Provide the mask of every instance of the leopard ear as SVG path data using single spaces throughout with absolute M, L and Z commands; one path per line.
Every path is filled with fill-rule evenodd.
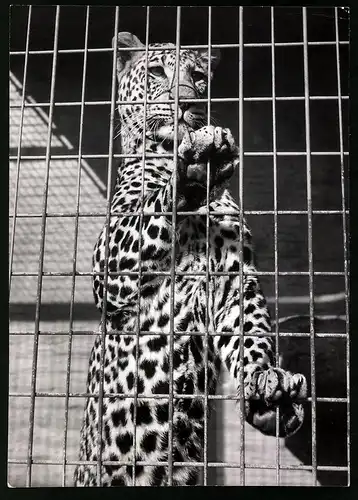
M 211 71 L 214 71 L 218 65 L 220 61 L 220 50 L 216 48 L 212 48 L 211 51 Z M 209 57 L 208 50 L 206 49 L 202 49 L 198 51 L 203 64 L 204 65 L 206 69 L 208 69 L 209 61 Z
M 119 32 L 117 37 L 113 37 L 112 43 L 113 49 L 117 43 L 117 72 L 118 76 L 131 64 L 132 60 L 136 58 L 143 53 L 139 50 L 128 50 L 122 51 L 118 49 L 123 48 L 145 48 L 144 44 L 134 35 L 128 32 Z

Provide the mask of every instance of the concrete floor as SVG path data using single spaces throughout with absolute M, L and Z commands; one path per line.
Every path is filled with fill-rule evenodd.
M 346 465 L 346 408 L 344 403 L 317 403 L 317 449 L 319 465 Z M 44 460 L 62 457 L 65 404 L 62 398 L 36 398 L 34 458 Z M 344 340 L 323 338 L 316 341 L 317 395 L 321 397 L 346 397 L 346 360 Z M 313 262 L 315 271 L 343 272 L 343 244 L 341 215 L 313 215 Z M 278 216 L 278 254 L 280 271 L 308 271 L 307 215 L 286 215 Z M 232 401 L 217 403 L 211 419 L 209 440 L 211 460 L 239 462 L 239 424 Z M 65 391 L 68 342 L 66 337 L 53 335 L 40 337 L 37 380 L 37 391 Z M 270 156 L 246 156 L 244 163 L 244 210 L 273 210 L 273 162 Z M 40 330 L 55 332 L 68 331 L 72 277 L 45 277 L 43 283 Z M 342 276 L 315 276 L 314 283 L 316 326 L 318 332 L 345 332 L 344 320 L 327 321 L 323 317 L 344 315 L 344 280 Z M 278 210 L 303 210 L 307 209 L 306 162 L 304 156 L 279 156 L 278 161 Z M 340 168 L 339 156 L 312 156 L 312 201 L 314 210 L 339 210 L 341 206 Z M 74 246 L 74 217 L 47 219 L 44 267 L 46 271 L 71 272 Z M 280 331 L 307 332 L 310 325 L 305 317 L 309 312 L 307 276 L 282 276 L 279 280 L 279 316 L 301 315 L 281 325 Z M 50 160 L 48 212 L 70 212 L 76 209 L 77 160 Z M 272 151 L 272 103 L 246 101 L 244 105 L 244 152 Z M 277 151 L 305 151 L 304 101 L 277 101 Z M 13 277 L 10 298 L 10 332 L 34 332 L 37 277 Z M 315 101 L 310 101 L 311 145 L 313 151 L 338 151 L 337 100 Z M 244 97 L 271 96 L 271 71 L 270 48 L 244 48 Z M 107 178 L 107 160 L 82 161 L 80 212 L 104 212 Z M 302 47 L 276 47 L 276 95 L 303 96 Z M 310 95 L 337 95 L 334 46 L 309 46 Z M 38 271 L 41 219 L 17 219 L 13 271 Z M 18 212 L 41 213 L 45 170 L 44 161 L 21 161 Z M 80 118 L 79 107 L 54 107 L 52 154 L 74 154 L 78 149 Z M 28 392 L 30 388 L 33 337 L 24 335 L 10 335 L 10 392 Z M 83 154 L 108 153 L 109 106 L 86 106 L 83 133 Z M 9 458 L 26 459 L 28 434 L 29 398 L 9 398 Z M 63 54 L 58 57 L 55 101 L 80 100 L 83 55 Z M 110 54 L 89 53 L 85 100 L 109 100 L 111 65 Z M 26 108 L 21 153 L 27 155 L 46 154 L 47 108 Z M 247 215 L 253 231 L 259 270 L 274 271 L 273 215 Z M 91 331 L 97 328 L 99 318 L 93 303 L 90 280 L 79 276 L 76 280 L 73 329 Z M 51 56 L 30 56 L 26 86 L 28 98 L 41 103 L 49 100 Z M 238 51 L 223 48 L 222 60 L 213 83 L 213 97 L 238 97 Z M 295 437 L 280 442 L 281 464 L 311 464 L 311 424 L 309 414 L 304 427 Z M 101 216 L 80 218 L 77 251 L 77 271 L 89 271 L 93 245 L 105 218 Z M 61 8 L 60 48 L 83 48 L 83 8 Z M 244 42 L 270 42 L 270 13 L 268 8 L 244 8 Z M 73 338 L 70 391 L 84 391 L 88 357 L 92 340 L 89 335 Z M 285 366 L 293 371 L 301 371 L 310 377 L 309 339 L 297 340 L 282 338 L 279 343 Z M 265 438 L 247 426 L 245 432 L 246 462 L 275 464 L 275 438 Z M 213 43 L 237 43 L 237 9 L 217 8 L 213 16 Z M 302 41 L 302 21 L 299 9 L 276 9 L 276 41 Z M 54 8 L 35 7 L 31 49 L 50 49 Z M 112 36 L 113 9 L 94 8 L 90 34 L 90 47 L 108 47 Z M 309 9 L 308 24 L 309 41 L 334 40 L 332 9 Z M 70 399 L 67 443 L 67 459 L 76 459 L 83 400 Z M 152 17 L 152 41 L 173 40 L 173 10 L 154 9 Z M 62 466 L 33 465 L 33 486 L 61 485 Z M 238 137 L 238 106 L 231 104 L 214 104 L 212 114 Z M 201 26 L 195 36 L 189 28 L 188 11 L 183 12 L 183 43 L 205 43 L 205 17 L 198 7 L 190 12 Z M 121 11 L 120 30 L 131 30 L 143 38 L 143 11 L 124 7 Z M 20 101 L 24 58 L 13 56 L 11 62 L 11 101 Z M 12 50 L 24 50 L 25 8 L 12 15 Z M 239 485 L 239 472 L 234 469 L 220 470 L 209 475 L 211 484 Z M 281 471 L 281 485 L 310 485 L 312 478 L 309 472 Z M 247 484 L 275 484 L 275 470 L 260 471 L 247 469 Z M 9 482 L 14 486 L 25 486 L 26 468 L 22 465 L 10 465 Z M 16 155 L 19 113 L 14 109 L 10 116 L 10 153 Z M 348 94 L 348 47 L 341 46 L 342 95 Z M 346 484 L 346 473 L 320 473 L 320 484 Z M 273 315 L 274 309 L 274 279 L 266 276 L 261 281 Z M 10 162 L 10 212 L 13 206 L 17 162 Z M 347 101 L 343 101 L 344 144 L 347 148 Z M 218 392 L 233 393 L 224 376 Z M 345 40 L 346 21 L 340 20 L 340 37 Z M 73 468 L 66 467 L 67 484 L 71 483 Z M 238 178 L 232 180 L 232 190 L 238 194 Z M 335 440 L 327 440 L 334 432 Z

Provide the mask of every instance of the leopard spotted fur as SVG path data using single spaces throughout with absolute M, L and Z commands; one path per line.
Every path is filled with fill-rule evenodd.
M 273 342 L 270 336 L 270 319 L 254 266 L 250 232 L 245 220 L 243 224 L 243 262 L 240 262 L 240 211 L 226 185 L 238 164 L 238 151 L 230 130 L 206 124 L 206 114 L 200 105 L 180 101 L 206 97 L 209 60 L 206 50 L 180 50 L 179 71 L 176 75 L 175 45 L 153 44 L 148 51 L 133 34 L 119 33 L 117 42 L 118 100 L 131 102 L 119 105 L 122 154 L 130 156 L 122 161 L 119 168 L 111 209 L 113 213 L 108 228 L 108 259 L 106 259 L 106 226 L 102 231 L 94 249 L 93 264 L 93 288 L 96 305 L 102 311 L 105 306 L 106 337 L 104 347 L 102 427 L 100 480 L 103 486 L 169 485 L 168 461 L 189 462 L 202 460 L 204 432 L 204 393 L 214 394 L 221 364 L 225 365 L 240 394 L 240 345 L 243 344 L 243 389 L 246 421 L 264 433 L 276 435 L 276 407 L 280 406 L 279 436 L 287 436 L 297 431 L 303 420 L 302 402 L 306 396 L 306 382 L 303 375 L 290 373 L 276 367 Z M 101 336 L 99 332 L 90 357 L 87 385 L 88 398 L 81 432 L 80 461 L 98 461 L 99 394 L 101 377 Z M 173 465 L 172 485 L 191 485 L 197 482 L 198 466 Z M 96 465 L 82 464 L 76 468 L 75 486 L 95 486 L 98 482 Z M 176 397 L 173 401 L 173 415 L 169 415 L 170 348 L 173 341 L 173 390 Z M 179 85 L 179 105 L 176 123 L 174 103 L 162 103 L 166 100 L 175 100 L 175 86 Z M 178 159 L 174 159 L 174 126 L 178 122 Z M 209 217 L 209 245 L 207 257 L 206 202 L 213 213 Z M 219 54 L 214 48 L 211 52 L 211 70 L 217 66 Z M 177 211 L 175 242 L 172 241 L 172 211 Z M 172 454 L 169 458 L 169 425 L 172 420 Z M 242 270 L 243 304 L 240 304 L 240 276 Z M 157 465 L 136 464 L 133 472 L 132 459 Z M 209 189 L 207 189 L 207 161 L 210 161 Z M 105 288 L 104 271 L 108 262 L 108 282 Z M 175 266 L 175 283 L 171 282 L 171 266 Z M 144 111 L 143 101 L 145 96 L 151 101 Z M 175 261 L 171 251 L 175 243 Z M 142 175 L 145 183 L 142 197 Z M 242 324 L 244 337 L 239 335 Z M 240 321 L 241 305 L 244 315 Z M 142 222 L 139 214 L 143 208 Z M 186 211 L 193 215 L 179 214 Z

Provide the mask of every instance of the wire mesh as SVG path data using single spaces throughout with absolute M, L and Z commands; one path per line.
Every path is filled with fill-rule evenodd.
M 91 46 L 91 6 L 84 7 L 84 36 L 80 48 L 61 48 L 60 24 L 67 17 L 60 6 L 53 7 L 54 25 L 51 49 L 33 49 L 31 43 L 38 6 L 19 7 L 26 16 L 25 50 L 9 50 L 14 69 L 19 60 L 23 60 L 20 88 L 10 103 L 10 113 L 19 112 L 16 124 L 18 129 L 16 150 L 10 149 L 10 172 L 15 171 L 11 187 L 9 273 L 10 305 L 12 300 L 21 307 L 24 291 L 20 294 L 15 280 L 34 278 L 34 319 L 10 323 L 10 372 L 9 408 L 15 412 L 18 401 L 27 401 L 28 436 L 17 438 L 27 443 L 22 456 L 9 446 L 8 462 L 10 483 L 12 467 L 26 467 L 16 480 L 18 486 L 37 486 L 39 479 L 35 472 L 42 466 L 58 467 L 62 487 L 71 485 L 70 471 L 73 466 L 85 463 L 96 467 L 97 486 L 102 486 L 102 467 L 106 465 L 132 465 L 132 486 L 136 485 L 136 466 L 159 465 L 155 462 L 139 460 L 134 452 L 131 459 L 122 463 L 102 460 L 103 402 L 105 398 L 118 397 L 133 401 L 133 445 L 136 450 L 137 402 L 144 399 L 165 400 L 169 405 L 168 461 L 159 463 L 168 468 L 168 484 L 172 486 L 174 468 L 183 465 L 201 468 L 203 485 L 210 485 L 210 472 L 222 469 L 234 470 L 236 484 L 251 484 L 247 471 L 264 470 L 275 472 L 272 484 L 285 484 L 286 471 L 310 472 L 309 484 L 319 485 L 325 471 L 345 474 L 345 484 L 349 483 L 350 463 L 349 312 L 349 272 L 346 186 L 348 150 L 344 138 L 347 126 L 343 107 L 349 98 L 342 86 L 341 50 L 350 43 L 339 35 L 340 8 L 333 9 L 334 40 L 309 40 L 310 7 L 301 7 L 302 41 L 277 41 L 276 17 L 280 8 L 269 7 L 268 11 L 269 41 L 245 42 L 245 16 L 248 8 L 238 7 L 235 43 L 214 43 L 213 28 L 215 17 L 212 7 L 207 7 L 207 32 L 202 44 L 183 44 L 183 7 L 175 7 L 175 44 L 166 48 L 174 51 L 176 57 L 174 99 L 150 101 L 146 89 L 142 100 L 136 100 L 144 109 L 143 140 L 146 135 L 146 112 L 148 104 L 162 102 L 174 104 L 174 152 L 167 155 L 142 153 L 129 155 L 118 153 L 115 146 L 116 107 L 131 102 L 118 100 L 116 95 L 117 51 L 128 51 L 114 43 L 112 48 Z M 145 161 L 159 156 L 173 159 L 177 171 L 179 102 L 187 103 L 205 103 L 207 107 L 207 124 L 212 122 L 212 105 L 238 106 L 237 123 L 240 164 L 236 188 L 239 200 L 240 236 L 239 256 L 242 263 L 244 217 L 273 217 L 273 270 L 256 271 L 253 275 L 273 280 L 272 312 L 274 325 L 271 333 L 265 335 L 276 340 L 276 366 L 280 366 L 281 345 L 286 341 L 305 340 L 309 342 L 309 364 L 310 396 L 308 400 L 311 416 L 309 425 L 310 457 L 305 457 L 295 464 L 289 463 L 278 432 L 280 413 L 276 413 L 276 436 L 268 447 L 275 463 L 256 463 L 249 451 L 250 438 L 245 422 L 244 396 L 243 267 L 237 272 L 224 272 L 209 270 L 209 222 L 211 216 L 225 216 L 226 212 L 214 212 L 209 205 L 210 161 L 207 170 L 206 235 L 206 269 L 202 272 L 180 272 L 175 268 L 177 217 L 197 215 L 197 211 L 146 212 L 143 205 Z M 71 421 L 72 403 L 81 403 L 92 395 L 83 391 L 85 372 L 81 373 L 82 381 L 76 385 L 76 339 L 91 338 L 99 332 L 90 322 L 78 329 L 76 318 L 77 291 L 94 275 L 103 277 L 105 290 L 109 278 L 133 276 L 140 282 L 144 276 L 170 277 L 169 386 L 169 394 L 145 394 L 138 391 L 138 353 L 140 337 L 164 333 L 140 330 L 141 292 L 139 287 L 137 310 L 138 324 L 134 392 L 130 394 L 107 394 L 104 390 L 104 361 L 106 336 L 107 293 L 104 294 L 100 334 L 101 344 L 98 412 L 97 461 L 77 461 L 69 450 L 75 430 Z M 174 461 L 173 450 L 174 406 L 176 400 L 194 398 L 174 391 L 174 338 L 178 335 L 202 336 L 204 348 L 205 389 L 203 395 L 194 395 L 204 401 L 203 461 L 191 463 Z M 208 394 L 208 340 L 223 332 L 209 331 L 210 317 L 209 296 L 212 291 L 212 279 L 221 276 L 240 278 L 240 357 L 240 394 Z M 110 224 L 113 217 L 138 217 L 141 233 L 144 217 L 168 215 L 172 220 L 170 271 L 142 271 L 140 260 L 138 272 L 111 272 L 108 266 Z M 212 49 L 237 50 L 238 96 L 216 96 L 209 78 L 207 97 L 203 99 L 188 99 L 179 97 L 180 50 L 201 48 L 208 50 L 209 75 L 211 71 L 211 53 Z M 206 322 L 204 331 L 176 331 L 174 321 L 176 277 L 205 277 Z M 138 212 L 112 212 L 111 203 L 112 180 L 115 159 L 138 158 L 142 164 L 142 201 Z M 218 460 L 210 455 L 210 442 L 215 440 L 209 424 L 209 402 L 217 402 L 236 401 L 238 433 L 236 460 Z M 319 409 L 322 404 L 327 408 L 331 405 L 342 405 L 346 425 L 346 454 L 344 463 L 322 463 L 318 456 L 320 429 Z M 317 364 L 319 360 L 318 341 L 345 340 L 345 383 L 345 392 L 335 397 L 320 394 Z M 342 261 L 339 270 L 317 268 L 314 252 L 314 216 L 341 217 Z M 307 270 L 285 269 L 280 256 L 280 216 L 307 218 Z M 338 158 L 340 173 L 340 206 L 333 208 L 314 208 L 313 158 Z M 299 209 L 280 209 L 279 159 L 302 158 L 305 163 L 306 207 Z M 272 209 L 247 209 L 245 179 L 250 158 L 272 159 Z M 309 291 L 304 303 L 308 304 L 307 328 L 286 329 L 281 325 L 292 317 L 280 318 L 281 310 L 286 310 L 281 295 L 281 278 L 307 278 Z M 276 50 L 280 47 L 287 49 L 297 47 L 302 49 L 303 95 L 278 95 Z M 310 50 L 316 47 L 331 47 L 335 52 L 337 88 L 333 94 L 311 95 Z M 278 140 L 278 104 L 298 102 L 304 105 L 304 149 L 281 149 Z M 266 149 L 248 150 L 245 141 L 246 103 L 271 104 L 272 144 Z M 97 219 L 105 220 L 105 264 L 103 273 L 80 269 L 81 221 L 87 218 L 90 223 L 87 238 L 94 244 L 91 223 Z M 72 252 L 67 270 L 47 270 L 47 236 L 50 221 L 67 221 L 73 224 Z M 270 96 L 245 95 L 245 61 L 247 49 L 270 49 Z M 52 455 L 33 453 L 38 441 L 36 420 L 41 409 L 41 399 L 61 403 L 61 425 L 51 431 L 61 443 L 60 451 Z M 68 314 L 62 327 L 48 329 L 42 320 L 45 279 L 69 279 L 65 292 L 69 298 Z M 312 107 L 317 102 L 336 102 L 338 149 L 316 149 L 312 146 L 315 129 Z M 50 390 L 41 390 L 41 371 L 42 339 L 64 339 L 63 390 L 58 390 L 57 381 Z M 89 76 L 89 58 L 93 54 L 111 55 L 110 99 L 87 99 Z M 52 198 L 51 183 L 54 165 L 60 161 L 73 163 L 73 205 L 57 210 L 49 207 Z M 86 112 L 109 107 L 108 152 L 99 152 L 85 146 Z M 319 302 L 315 289 L 320 278 L 343 279 L 344 310 L 342 314 L 319 316 Z M 61 73 L 60 56 L 82 56 L 80 100 L 61 98 L 57 76 Z M 55 123 L 58 112 L 79 111 L 77 152 L 67 152 L 73 148 L 67 139 L 65 152 L 55 150 L 54 141 L 58 136 Z M 91 199 L 86 207 L 82 201 L 88 176 L 87 161 L 102 161 L 107 169 L 102 181 L 102 208 L 91 209 Z M 22 182 L 25 169 L 43 161 L 42 204 L 33 210 L 27 207 Z M 28 128 L 26 114 L 30 110 L 45 114 L 47 130 L 43 148 L 34 154 L 22 142 Z M 36 99 L 30 99 L 28 88 L 32 82 L 32 59 L 41 56 L 52 57 L 48 97 L 40 91 Z M 39 221 L 38 269 L 17 264 L 26 262 L 26 240 L 19 237 L 22 222 Z M 16 367 L 16 340 L 23 337 L 33 341 L 29 383 L 24 388 L 16 381 L 22 368 L 21 361 Z M 145 7 L 145 47 L 146 67 L 150 51 L 155 49 L 149 46 L 152 20 L 155 16 L 150 7 Z M 116 40 L 121 24 L 121 7 L 112 11 L 112 33 Z M 317 318 L 330 321 L 343 320 L 344 330 L 317 327 Z M 9 442 L 16 442 L 19 426 L 10 432 Z M 177 199 L 176 177 L 173 176 L 173 207 Z M 51 424 L 45 423 L 45 432 L 50 432 Z M 124 330 L 115 335 L 134 334 Z M 31 196 L 31 182 L 26 196 Z

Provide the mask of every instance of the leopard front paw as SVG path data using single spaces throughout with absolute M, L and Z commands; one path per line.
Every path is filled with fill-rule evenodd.
M 186 132 L 178 149 L 178 155 L 180 162 L 182 171 L 182 175 L 186 178 L 188 183 L 198 183 L 206 186 L 207 178 L 207 163 L 210 159 L 210 186 L 221 183 L 231 177 L 238 162 L 238 150 L 231 132 L 228 128 L 210 126 L 206 126 L 194 131 Z
M 301 426 L 304 420 L 304 411 L 302 403 L 307 397 L 307 383 L 305 377 L 301 374 L 292 374 L 279 368 L 272 368 L 254 373 L 254 382 L 255 390 L 251 392 L 251 396 L 246 402 L 246 417 L 248 422 L 263 433 L 269 435 L 276 435 L 276 407 L 280 408 L 278 422 L 279 426 L 278 433 L 279 437 L 287 437 L 295 433 Z

